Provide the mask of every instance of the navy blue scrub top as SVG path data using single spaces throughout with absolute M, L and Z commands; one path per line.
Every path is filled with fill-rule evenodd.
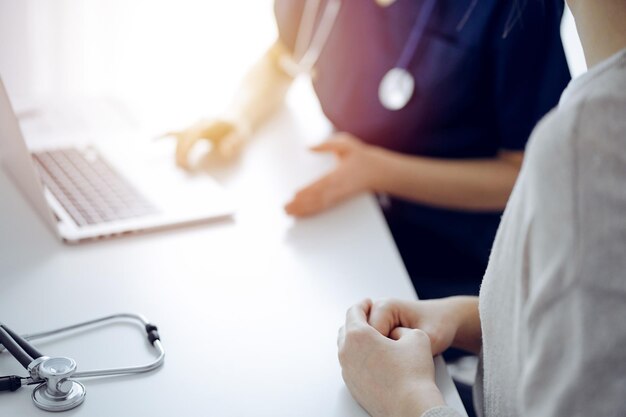
M 385 110 L 378 98 L 379 83 L 387 71 L 396 66 L 425 0 L 399 0 L 387 7 L 381 7 L 373 0 L 343 0 L 336 22 L 314 69 L 313 84 L 324 113 L 339 131 L 346 131 L 366 142 L 406 154 L 452 159 L 493 157 L 501 150 L 523 150 L 535 123 L 556 104 L 570 77 L 560 37 L 560 25 L 564 4 L 562 0 L 528 1 L 521 14 L 515 14 L 514 2 L 509 0 L 480 0 L 460 31 L 459 25 L 470 8 L 472 0 L 438 0 L 418 49 L 413 57 L 409 68 L 416 81 L 416 91 L 407 106 L 397 111 Z M 440 257 L 429 255 L 433 263 L 450 262 L 449 252 L 459 251 L 480 263 L 479 270 L 486 264 L 501 213 L 473 213 L 429 207 L 393 198 L 386 214 L 403 257 L 416 256 L 428 242 L 423 240 L 443 242 Z M 275 12 L 280 39 L 293 50 L 305 0 L 275 0 Z M 326 4 L 328 0 L 322 0 L 317 20 Z

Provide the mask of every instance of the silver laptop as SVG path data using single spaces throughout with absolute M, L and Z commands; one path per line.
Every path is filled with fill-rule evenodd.
M 150 152 L 142 152 L 135 154 L 110 152 L 90 146 L 65 146 L 29 151 L 3 83 L 0 78 L 0 156 L 6 171 L 36 210 L 64 242 L 74 243 L 193 223 L 198 223 L 226 217 L 232 214 L 232 207 L 223 189 L 209 177 L 196 178 L 190 177 L 169 163 L 147 156 Z

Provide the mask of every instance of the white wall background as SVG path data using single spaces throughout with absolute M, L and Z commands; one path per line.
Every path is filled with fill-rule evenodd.
M 42 97 L 91 96 L 113 97 L 136 107 L 160 109 L 171 114 L 187 114 L 190 119 L 217 112 L 230 96 L 244 72 L 276 37 L 271 0 L 0 0 L 0 72 L 14 101 L 19 103 Z M 571 16 L 567 14 L 563 24 L 564 39 L 573 73 L 580 74 L 585 68 Z

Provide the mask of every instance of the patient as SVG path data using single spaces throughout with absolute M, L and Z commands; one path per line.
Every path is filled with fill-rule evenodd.
M 365 301 L 351 308 L 338 337 L 339 355 L 345 382 L 354 397 L 372 416 L 458 416 L 457 412 L 446 406 L 434 380 L 433 356 L 452 346 L 482 354 L 474 391 L 477 412 L 484 416 L 626 416 L 626 206 L 626 9 L 626 0 L 569 0 L 583 45 L 590 72 L 571 83 L 558 106 L 536 128 L 529 142 L 525 161 L 496 238 L 479 297 L 457 297 L 427 301 Z

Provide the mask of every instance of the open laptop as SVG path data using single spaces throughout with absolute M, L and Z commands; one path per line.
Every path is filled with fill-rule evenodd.
M 74 147 L 70 145 L 51 149 L 29 151 L 5 88 L 0 78 L 0 156 L 6 171 L 36 210 L 64 242 L 73 243 L 116 236 L 192 223 L 198 223 L 232 215 L 232 207 L 223 189 L 209 177 L 191 178 L 171 164 L 149 156 L 149 152 L 139 152 L 135 154 L 110 152 L 90 146 Z

